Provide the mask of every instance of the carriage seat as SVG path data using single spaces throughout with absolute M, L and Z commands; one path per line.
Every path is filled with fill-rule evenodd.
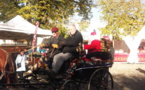
M 94 52 L 87 54 L 84 58 L 83 56 L 79 63 L 79 67 L 84 67 L 97 66 L 101 66 L 104 65 L 102 66 L 107 65 L 112 65 L 112 60 L 111 62 L 112 57 L 111 53 L 107 52 Z
M 86 58 L 91 59 L 92 57 L 96 57 L 102 59 L 100 60 L 105 60 L 113 58 L 112 57 L 111 53 L 105 52 L 100 52 L 102 51 L 98 52 L 93 52 L 86 55 Z

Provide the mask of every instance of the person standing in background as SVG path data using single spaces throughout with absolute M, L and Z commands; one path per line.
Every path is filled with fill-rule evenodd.
M 20 78 L 21 80 L 23 78 L 23 74 L 26 70 L 25 62 L 26 58 L 26 55 L 25 55 L 23 50 L 21 50 L 19 54 L 17 56 L 15 61 L 16 67 L 16 71 L 18 75 Z

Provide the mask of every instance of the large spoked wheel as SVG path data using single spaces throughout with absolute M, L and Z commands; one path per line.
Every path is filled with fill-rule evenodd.
M 61 87 L 60 90 L 78 90 L 78 88 L 75 82 L 71 80 L 66 81 Z
M 99 69 L 95 71 L 94 72 L 91 76 L 88 83 L 87 88 L 87 90 L 112 90 L 113 88 L 113 80 L 112 76 L 109 72 L 108 69 Z

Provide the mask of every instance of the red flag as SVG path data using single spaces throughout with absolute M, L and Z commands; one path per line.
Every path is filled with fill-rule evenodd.
M 33 37 L 32 46 L 32 50 L 34 53 L 34 46 L 36 45 L 36 41 L 37 37 L 36 39 L 37 33 L 37 31 L 39 24 L 38 20 L 36 23 L 36 27 Z
M 95 30 L 90 34 L 92 35 L 96 35 L 96 31 Z

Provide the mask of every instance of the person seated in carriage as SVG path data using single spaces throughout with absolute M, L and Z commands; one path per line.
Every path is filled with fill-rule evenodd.
M 74 24 L 71 24 L 68 28 L 69 32 L 69 36 L 62 42 L 58 45 L 64 48 L 63 49 L 61 53 L 55 55 L 53 59 L 52 67 L 52 71 L 57 74 L 59 70 L 64 62 L 69 60 L 70 58 L 75 57 L 73 58 L 78 58 L 78 53 L 76 49 L 78 47 L 79 43 L 82 43 L 83 42 L 83 38 L 81 33 L 77 30 Z
M 107 38 L 105 37 L 101 38 L 101 39 L 100 41 L 96 34 L 96 33 L 95 29 L 91 34 L 91 40 L 88 44 L 84 44 L 84 49 L 89 51 L 88 52 L 86 55 L 86 58 L 90 59 L 95 57 L 95 60 L 106 60 L 111 59 L 112 60 L 114 56 L 113 57 L 113 52 L 114 52 L 112 48 L 112 43 L 108 37 Z
M 58 54 L 58 53 L 62 52 L 62 48 L 57 46 L 58 44 L 64 40 L 64 37 L 59 33 L 59 29 L 56 27 L 52 27 L 51 32 L 52 30 L 52 35 L 49 39 L 47 45 L 42 47 L 43 48 L 48 48 L 49 49 L 46 55 L 48 60 L 47 59 L 48 62 L 46 63 L 50 64 L 48 65 L 50 69 L 51 67 L 51 63 L 52 65 L 54 55 Z M 45 61 L 43 57 L 43 61 L 45 62 L 47 61 Z
M 97 52 L 101 51 L 101 43 L 99 39 L 95 30 L 91 33 L 90 37 L 90 41 L 89 39 L 88 44 L 84 44 L 84 46 L 83 46 L 85 50 L 88 50 L 87 54 L 88 52 L 88 54 L 93 52 Z

